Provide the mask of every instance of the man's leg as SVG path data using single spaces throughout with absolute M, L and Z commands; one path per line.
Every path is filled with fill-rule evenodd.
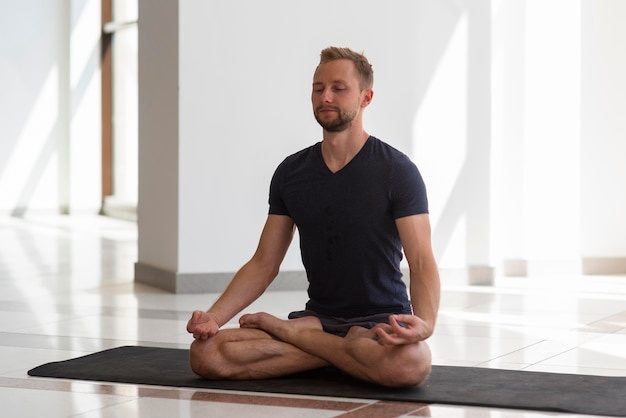
M 413 386 L 424 382 L 431 372 L 431 355 L 429 347 L 425 342 L 403 345 L 382 345 L 374 338 L 375 334 L 372 330 L 365 330 L 361 328 L 354 328 L 343 338 L 324 332 L 320 322 L 316 317 L 306 317 L 287 321 L 279 319 L 267 313 L 261 313 L 250 315 L 244 315 L 240 321 L 242 326 L 261 329 L 315 357 L 324 360 L 348 374 L 360 379 L 387 386 Z
M 275 339 L 266 332 L 259 329 L 240 328 L 220 330 L 216 335 L 206 340 L 193 340 L 190 351 L 190 362 L 192 370 L 197 374 L 208 379 L 258 379 L 276 377 L 327 366 L 326 362 L 301 350 L 290 344 Z

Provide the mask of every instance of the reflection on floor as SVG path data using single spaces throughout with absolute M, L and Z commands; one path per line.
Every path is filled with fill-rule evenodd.
M 26 370 L 42 363 L 66 359 L 121 345 L 141 345 L 187 348 L 191 340 L 184 327 L 192 309 L 208 307 L 215 298 L 215 294 L 175 295 L 133 282 L 133 264 L 136 260 L 136 230 L 134 224 L 102 217 L 44 217 L 28 216 L 24 219 L 0 218 L 0 400 L 3 417 L 221 417 L 225 416 L 250 417 L 397 417 L 406 416 L 513 417 L 553 416 L 557 414 L 443 405 L 431 405 L 363 400 L 184 389 L 33 378 L 26 376 Z M 526 278 L 498 278 L 494 287 L 470 287 L 448 279 L 444 272 L 442 304 L 438 328 L 430 342 L 435 364 L 473 366 L 549 372 L 626 376 L 626 276 L 583 276 L 556 274 Z M 250 311 L 264 310 L 280 315 L 302 306 L 307 298 L 304 292 L 270 292 L 250 307 Z

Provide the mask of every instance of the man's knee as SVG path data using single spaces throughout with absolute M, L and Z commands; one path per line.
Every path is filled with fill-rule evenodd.
M 432 367 L 430 364 L 419 364 L 407 367 L 401 367 L 387 373 L 382 373 L 380 384 L 390 387 L 409 387 L 418 386 L 425 382 L 430 375 Z
M 379 372 L 376 380 L 379 384 L 390 387 L 408 387 L 420 385 L 426 381 L 431 374 L 432 366 L 431 354 L 428 346 L 424 341 L 415 346 L 413 350 L 406 350 L 405 355 L 396 357 L 390 360 L 390 362 L 379 368 Z
M 213 337 L 207 340 L 194 340 L 190 348 L 190 366 L 193 372 L 202 377 L 209 379 L 225 379 L 229 378 L 226 368 L 224 366 L 224 359 L 222 355 L 218 340 Z

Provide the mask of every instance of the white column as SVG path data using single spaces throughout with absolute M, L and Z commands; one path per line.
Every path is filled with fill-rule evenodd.
M 626 274 L 626 117 L 626 40 L 626 2 L 617 0 L 582 1 L 582 103 L 581 140 L 582 144 L 581 161 L 581 245 L 583 272 L 589 274 Z
M 149 283 L 176 292 L 176 275 L 178 271 L 178 249 L 179 245 L 178 222 L 179 166 L 178 162 L 179 144 L 178 75 L 178 55 L 179 51 L 178 34 L 178 1 L 166 0 L 139 0 L 139 64 L 138 71 L 139 87 L 139 128 L 138 222 L 138 260 L 135 273 L 136 280 Z
M 70 32 L 69 57 L 69 138 L 67 158 L 69 177 L 65 179 L 67 196 L 63 196 L 63 189 L 60 197 L 61 211 L 67 203 L 70 213 L 97 213 L 101 205 L 101 85 L 100 62 L 101 13 L 99 2 L 87 2 L 71 0 L 69 28 Z
M 271 99 L 267 93 L 260 97 L 256 88 L 277 85 L 260 83 L 253 76 L 261 62 L 272 63 L 263 57 L 251 58 L 261 45 L 248 45 L 249 34 L 233 31 L 224 43 L 220 39 L 224 32 L 219 27 L 225 20 L 235 19 L 231 12 L 247 14 L 235 6 L 215 3 L 141 0 L 139 6 L 139 139 L 138 258 L 135 268 L 135 279 L 177 293 L 221 291 L 237 269 L 252 255 L 267 213 L 267 193 L 273 169 L 288 152 L 280 149 L 281 145 L 293 152 L 302 147 L 270 136 L 272 122 L 263 115 L 263 102 Z M 305 288 L 305 276 L 301 270 L 282 272 L 273 286 L 280 288 Z M 255 14 L 249 14 L 250 24 L 262 25 Z M 247 45 L 236 47 L 236 36 L 241 36 Z M 222 8 L 227 9 L 227 16 L 222 16 Z M 276 82 L 282 76 L 275 72 Z
M 524 246 L 524 230 L 523 225 L 525 217 L 523 209 L 524 193 L 524 134 L 525 130 L 524 93 L 526 83 L 525 72 L 526 0 L 522 0 L 511 2 L 505 1 L 494 2 L 492 47 L 493 63 L 492 95 L 493 99 L 492 114 L 494 162 L 492 180 L 495 197 L 492 224 L 494 241 L 492 245 L 500 250 L 495 254 L 496 259 L 502 259 L 502 273 L 508 276 L 527 276 L 527 256 Z
M 467 96 L 466 100 L 467 114 L 467 170 L 465 174 L 474 179 L 468 191 L 466 225 L 467 231 L 466 242 L 468 277 L 470 284 L 493 284 L 495 273 L 492 260 L 491 247 L 492 238 L 491 233 L 492 193 L 491 173 L 492 153 L 491 108 L 491 78 L 492 74 L 491 49 L 491 1 L 468 1 L 468 37 Z

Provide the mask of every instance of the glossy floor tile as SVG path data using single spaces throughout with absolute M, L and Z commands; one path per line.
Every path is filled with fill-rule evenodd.
M 540 417 L 565 415 L 540 412 L 469 407 L 454 405 L 430 405 L 395 402 L 185 389 L 34 378 L 27 377 L 26 371 L 42 363 L 67 359 L 122 345 L 145 345 L 187 349 L 191 340 L 184 327 L 192 309 L 208 307 L 216 298 L 215 294 L 175 295 L 133 282 L 133 265 L 136 260 L 136 229 L 134 223 L 96 216 L 27 216 L 23 219 L 0 217 L 0 416 L 5 417 L 286 417 L 405 417 L 428 416 L 465 417 Z M 494 286 L 466 286 L 442 272 L 443 292 L 438 329 L 430 341 L 435 364 L 471 366 L 549 372 L 626 376 L 626 276 L 589 277 L 559 274 L 522 278 L 498 278 Z M 256 302 L 248 311 L 268 311 L 281 316 L 304 305 L 305 292 L 270 292 Z

